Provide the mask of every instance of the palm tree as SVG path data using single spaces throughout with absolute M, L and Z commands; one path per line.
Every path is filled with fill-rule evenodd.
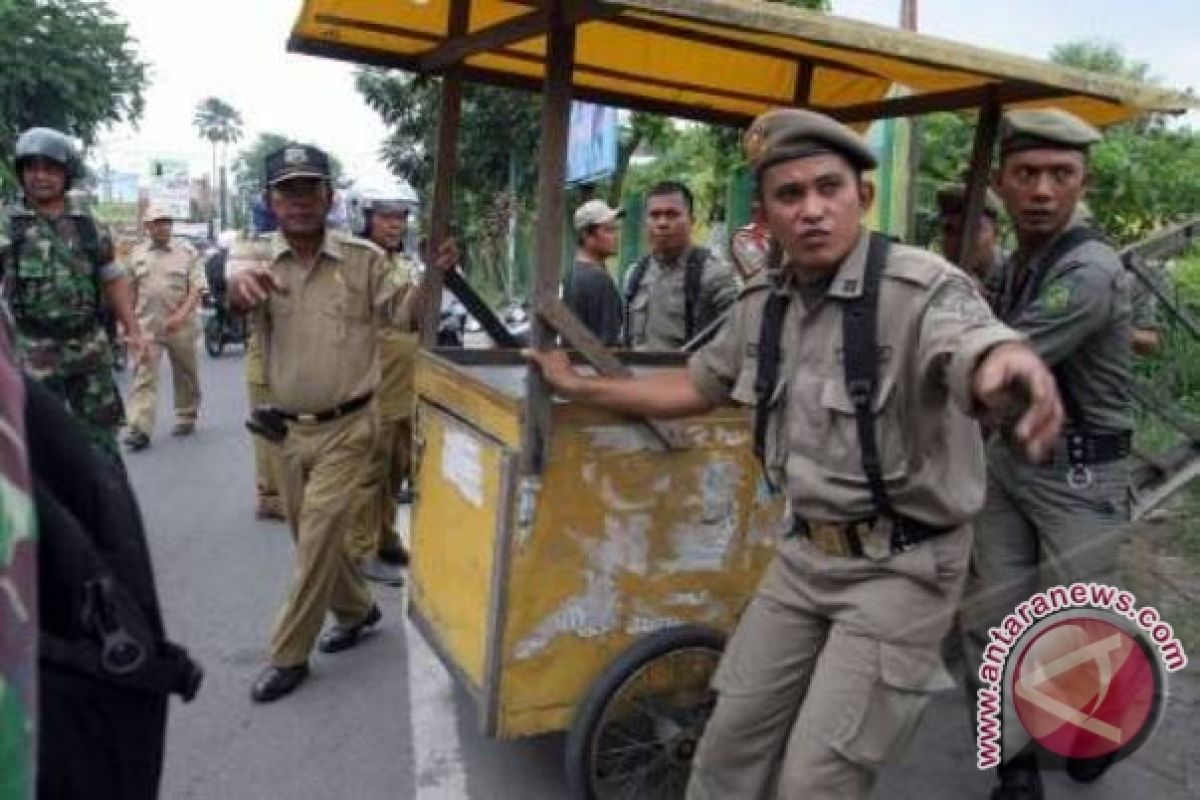
M 226 226 L 227 212 L 225 172 L 228 146 L 242 139 L 242 118 L 239 112 L 229 104 L 216 97 L 208 97 L 198 103 L 193 116 L 193 125 L 200 137 L 211 143 L 213 156 L 213 178 L 217 178 L 217 162 L 218 144 L 221 144 L 221 168 L 219 184 L 219 204 L 222 229 Z

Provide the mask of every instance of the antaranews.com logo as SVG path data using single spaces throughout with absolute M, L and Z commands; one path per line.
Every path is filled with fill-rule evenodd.
M 1026 748 L 1032 739 L 1044 752 L 1066 759 L 1120 759 L 1132 754 L 1149 738 L 1162 713 L 1167 675 L 1187 666 L 1187 656 L 1170 626 L 1153 607 L 1139 608 L 1133 593 L 1097 583 L 1075 583 L 1068 587 L 1055 586 L 1024 601 L 996 627 L 990 629 L 978 676 L 981 683 L 977 697 L 977 762 L 980 769 L 991 769 Z

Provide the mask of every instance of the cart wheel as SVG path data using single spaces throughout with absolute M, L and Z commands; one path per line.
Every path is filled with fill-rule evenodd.
M 204 341 L 205 349 L 209 356 L 213 358 L 217 358 L 221 356 L 225 344 L 223 336 L 222 326 L 220 321 L 217 317 L 213 317 L 207 323 L 204 328 Z
M 588 692 L 577 713 L 566 743 L 566 772 L 575 797 L 585 800 L 606 800 L 610 798 L 661 798 L 671 800 L 684 797 L 693 755 L 716 698 L 709 685 L 724 647 L 724 637 L 712 629 L 694 625 L 683 625 L 647 635 L 621 654 L 602 674 Z

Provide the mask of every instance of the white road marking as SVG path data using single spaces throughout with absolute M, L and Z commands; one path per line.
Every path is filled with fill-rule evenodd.
M 453 679 L 417 629 L 406 620 L 404 627 L 408 657 L 410 720 L 409 736 L 415 754 L 415 800 L 469 800 L 458 726 L 458 717 L 454 695 Z M 401 532 L 408 529 L 408 507 L 402 507 L 398 521 Z

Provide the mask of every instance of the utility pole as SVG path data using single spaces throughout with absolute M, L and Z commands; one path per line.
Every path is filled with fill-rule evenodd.
M 905 207 L 905 242 L 914 243 L 916 231 L 916 210 L 918 194 L 917 189 L 921 155 L 920 140 L 921 123 L 918 117 L 909 117 L 908 176 Z M 901 29 L 914 32 L 918 31 L 918 0 L 901 0 L 900 23 Z

